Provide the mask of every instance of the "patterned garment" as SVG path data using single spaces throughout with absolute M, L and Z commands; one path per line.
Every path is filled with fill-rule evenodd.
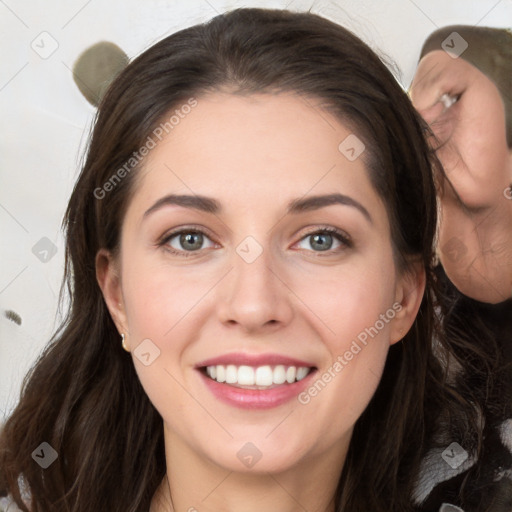
M 442 268 L 438 266 L 437 271 L 445 290 L 454 300 L 454 307 L 443 320 L 446 326 L 471 334 L 472 338 L 485 350 L 485 340 L 493 339 L 498 344 L 504 369 L 500 378 L 500 384 L 494 392 L 499 394 L 504 403 L 502 407 L 493 407 L 492 400 L 483 411 L 483 450 L 478 461 L 471 458 L 459 444 L 447 440 L 445 449 L 434 449 L 429 452 L 423 461 L 419 480 L 413 498 L 419 512 L 512 512 L 512 298 L 498 304 L 482 303 L 471 299 L 459 293 L 447 278 Z M 478 387 L 479 381 L 467 369 L 459 368 L 460 377 Z M 463 507 L 458 492 L 464 482 L 466 490 L 465 504 Z
M 0 512 L 21 512 L 20 510 L 9 497 L 2 497 L 4 498 L 0 498 Z
M 484 468 L 477 481 L 473 476 L 473 482 L 469 484 L 474 486 L 476 495 L 475 499 L 479 499 L 486 495 L 487 499 L 486 508 L 469 508 L 463 509 L 454 504 L 459 502 L 457 495 L 461 482 L 471 469 L 477 466 L 478 461 L 466 455 L 457 458 L 457 448 L 434 449 L 429 452 L 423 461 L 419 480 L 413 500 L 419 506 L 418 511 L 426 512 L 512 512 L 512 419 L 508 419 L 496 427 L 494 434 L 486 438 L 486 451 L 480 465 Z M 448 459 L 451 454 L 453 460 Z

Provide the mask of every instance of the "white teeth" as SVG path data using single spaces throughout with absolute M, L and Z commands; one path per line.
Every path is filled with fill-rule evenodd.
M 297 369 L 297 373 L 296 377 L 297 381 L 299 381 L 306 377 L 309 371 L 308 368 L 300 367 Z
M 286 370 L 284 366 L 283 365 L 279 365 L 274 368 L 273 373 L 273 383 L 276 384 L 282 384 L 287 381 L 286 380 Z
M 273 372 L 271 366 L 261 366 L 256 369 L 255 376 L 255 381 L 256 385 L 261 386 L 268 386 L 272 385 L 273 381 Z
M 233 365 L 228 365 L 226 369 L 226 383 L 236 383 L 238 379 L 238 374 L 237 367 Z
M 289 367 L 286 372 L 286 380 L 288 383 L 292 383 L 295 382 L 297 369 L 294 367 Z
M 216 375 L 215 380 L 220 383 L 225 382 L 226 378 L 226 371 L 224 366 L 222 365 L 217 365 L 216 368 Z
M 301 367 L 278 365 L 274 367 L 267 365 L 257 367 L 253 367 L 244 365 L 240 366 L 230 365 L 217 365 L 206 367 L 206 375 L 220 383 L 235 384 L 241 386 L 249 386 L 268 387 L 273 385 L 281 385 L 286 382 L 290 384 L 301 380 L 307 376 L 312 369 L 308 367 Z
M 249 385 L 251 386 L 255 384 L 255 373 L 253 368 L 249 366 L 240 366 L 238 369 L 238 384 L 243 385 Z

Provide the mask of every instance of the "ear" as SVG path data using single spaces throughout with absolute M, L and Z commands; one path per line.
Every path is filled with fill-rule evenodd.
M 390 336 L 390 345 L 402 340 L 413 324 L 421 304 L 424 293 L 426 280 L 425 269 L 421 261 L 416 260 L 410 263 L 410 267 L 399 276 L 395 293 L 395 302 L 392 308 L 397 312 L 392 321 Z
M 105 249 L 100 249 L 97 254 L 95 262 L 96 268 L 96 277 L 108 309 L 113 320 L 120 334 L 129 334 L 128 325 L 125 309 L 118 263 L 110 252 Z

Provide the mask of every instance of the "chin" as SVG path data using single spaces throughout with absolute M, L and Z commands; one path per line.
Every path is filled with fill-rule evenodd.
M 247 436 L 240 440 L 233 439 L 226 445 L 222 447 L 218 446 L 214 453 L 207 453 L 208 458 L 215 464 L 229 471 L 240 473 L 254 474 L 281 473 L 291 469 L 299 464 L 304 454 L 304 446 L 302 445 L 300 451 L 293 446 L 288 446 L 284 447 L 282 443 L 272 442 L 265 438 L 264 434 L 259 439 L 249 440 Z

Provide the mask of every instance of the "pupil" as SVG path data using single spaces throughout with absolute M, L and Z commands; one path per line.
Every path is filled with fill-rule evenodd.
M 201 248 L 202 242 L 202 235 L 199 233 L 189 233 L 187 234 L 182 234 L 180 238 L 180 242 L 184 248 L 187 248 L 194 250 Z M 188 247 L 187 244 L 191 244 Z
M 313 241 L 311 245 L 312 245 L 313 248 L 317 248 L 321 251 L 328 250 L 332 244 L 332 236 L 328 234 L 316 234 L 312 236 Z M 327 244 L 326 242 L 327 239 Z

